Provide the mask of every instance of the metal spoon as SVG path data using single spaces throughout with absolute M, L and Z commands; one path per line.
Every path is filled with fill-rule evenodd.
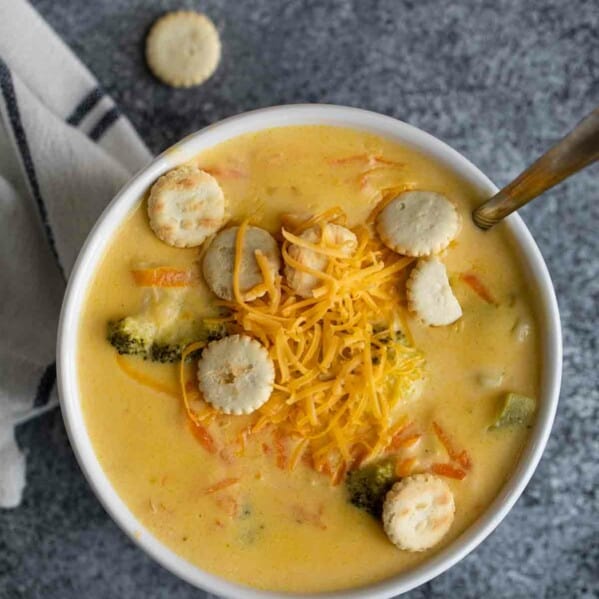
M 506 216 L 529 202 L 564 179 L 599 159 L 599 107 L 587 116 L 565 137 L 551 148 L 514 180 L 474 211 L 472 216 L 476 225 L 485 230 L 491 228 Z

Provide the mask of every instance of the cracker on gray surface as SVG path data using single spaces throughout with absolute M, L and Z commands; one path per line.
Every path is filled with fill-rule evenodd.
M 155 22 L 146 39 L 146 60 L 149 67 L 156 76 L 165 83 L 174 87 L 189 87 L 201 84 L 214 73 L 220 60 L 221 48 L 219 35 L 213 23 L 206 15 L 191 11 L 177 11 L 168 13 Z

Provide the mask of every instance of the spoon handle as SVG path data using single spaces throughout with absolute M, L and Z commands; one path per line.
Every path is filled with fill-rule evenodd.
M 599 107 L 587 116 L 565 137 L 551 148 L 514 180 L 473 212 L 473 219 L 476 225 L 483 229 L 488 229 L 496 224 L 503 218 L 566 178 L 599 159 Z

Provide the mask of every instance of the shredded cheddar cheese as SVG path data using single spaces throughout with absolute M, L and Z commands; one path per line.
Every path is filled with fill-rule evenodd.
M 234 331 L 254 336 L 266 347 L 275 365 L 276 375 L 274 390 L 268 402 L 257 411 L 251 429 L 253 433 L 270 428 L 280 444 L 284 438 L 290 457 L 284 460 L 280 451 L 278 460 L 292 470 L 301 460 L 309 461 L 316 470 L 329 474 L 334 482 L 342 478 L 346 471 L 363 460 L 381 455 L 405 421 L 398 418 L 397 408 L 423 374 L 423 356 L 404 340 L 410 335 L 403 323 L 400 283 L 412 259 L 398 256 L 384 247 L 365 225 L 352 229 L 358 240 L 356 252 L 349 257 L 323 235 L 319 244 L 306 242 L 297 235 L 303 230 L 331 222 L 346 222 L 342 209 L 335 208 L 304 221 L 293 231 L 283 230 L 282 255 L 286 265 L 318 277 L 320 284 L 309 299 L 296 296 L 279 275 L 272 277 L 264 254 L 256 250 L 256 261 L 262 272 L 267 296 L 248 302 L 240 291 L 239 274 L 247 221 L 239 225 L 234 256 L 233 283 L 234 301 L 222 303 L 231 311 L 230 323 Z M 293 243 L 323 254 L 329 260 L 324 271 L 312 269 L 289 255 L 288 246 Z M 215 416 L 211 407 L 205 405 L 200 414 L 192 409 L 186 396 L 182 361 L 181 380 L 186 408 L 193 421 L 207 421 Z M 191 346 L 184 357 L 195 349 Z

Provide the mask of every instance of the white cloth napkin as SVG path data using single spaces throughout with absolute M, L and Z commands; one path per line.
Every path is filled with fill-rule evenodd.
M 25 484 L 25 457 L 15 443 L 14 426 L 56 406 L 55 377 L 55 341 L 58 317 L 65 284 L 82 242 L 102 209 L 132 174 L 150 160 L 151 155 L 131 125 L 99 87 L 95 79 L 25 0 L 12 0 L 0 2 L 0 507 L 14 507 L 19 504 Z

